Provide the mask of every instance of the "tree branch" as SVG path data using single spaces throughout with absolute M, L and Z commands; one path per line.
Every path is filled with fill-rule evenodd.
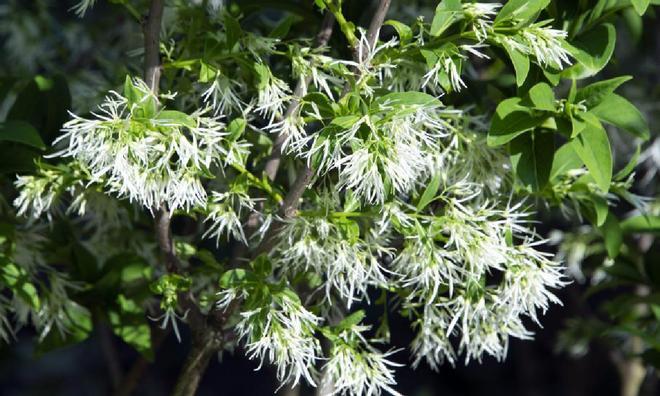
M 145 20 L 143 28 L 144 36 L 144 78 L 147 85 L 152 90 L 154 94 L 158 94 L 160 78 L 161 67 L 159 50 L 160 48 L 160 35 L 164 5 L 164 0 L 152 0 L 150 5 L 149 12 Z
M 307 188 L 315 172 L 308 164 L 305 164 L 303 169 L 298 175 L 288 194 L 284 198 L 283 203 L 280 209 L 280 216 L 285 219 L 295 217 L 299 206 L 301 197 Z M 391 0 L 379 0 L 379 3 L 370 23 L 367 33 L 367 40 L 370 47 L 375 46 L 378 38 L 379 32 L 390 6 Z M 275 237 L 282 225 L 280 224 L 271 226 L 266 233 L 262 241 L 256 250 L 256 255 L 264 253 L 270 250 L 273 246 L 275 242 Z M 361 62 L 358 58 L 360 51 L 356 47 L 354 50 L 354 57 L 356 62 Z
M 223 323 L 208 323 L 207 318 L 200 310 L 190 292 L 179 293 L 179 301 L 182 307 L 187 313 L 187 321 L 192 333 L 192 345 L 176 384 L 173 394 L 178 396 L 183 395 L 193 395 L 198 386 L 210 359 L 221 344 L 220 334 L 222 330 L 216 331 L 212 326 L 217 326 L 220 330 Z M 144 47 L 145 51 L 144 66 L 144 80 L 154 94 L 158 94 L 161 70 L 159 47 L 160 43 L 160 35 L 164 5 L 164 0 L 151 0 L 149 12 L 144 24 Z M 155 216 L 155 229 L 156 239 L 162 256 L 165 261 L 166 270 L 171 273 L 179 273 L 182 269 L 181 263 L 176 254 L 171 231 L 171 214 L 164 203 L 162 204 Z

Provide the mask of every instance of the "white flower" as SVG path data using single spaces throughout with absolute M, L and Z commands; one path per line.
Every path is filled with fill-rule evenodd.
M 550 66 L 559 70 L 563 69 L 564 65 L 570 65 L 569 52 L 564 48 L 563 39 L 567 37 L 567 32 L 562 30 L 547 28 L 544 22 L 523 28 L 515 36 L 496 36 L 495 40 L 526 55 L 533 55 L 541 66 Z
M 298 114 L 293 114 L 286 117 L 280 121 L 275 123 L 271 123 L 267 128 L 268 131 L 277 135 L 282 135 L 286 137 L 282 145 L 282 152 L 300 152 L 305 148 L 306 138 L 305 123 L 302 117 Z
M 254 67 L 260 70 L 261 80 L 258 87 L 258 94 L 256 111 L 268 120 L 269 124 L 273 123 L 276 117 L 282 116 L 285 106 L 285 102 L 289 100 L 291 91 L 288 85 L 282 80 L 274 76 L 269 68 L 262 64 L 258 64 Z
M 439 58 L 435 64 L 423 77 L 422 88 L 426 87 L 432 81 L 434 90 L 441 86 L 441 72 L 448 76 L 450 84 L 452 89 L 457 92 L 464 88 L 468 87 L 467 86 L 461 77 L 455 60 L 450 56 L 444 56 Z
M 340 335 L 342 339 L 335 342 L 331 351 L 332 356 L 324 366 L 324 379 L 333 385 L 332 395 L 381 395 L 384 391 L 392 395 L 401 395 L 393 388 L 396 384 L 393 367 L 403 366 L 387 359 L 398 351 L 391 351 L 383 353 L 372 347 L 362 336 L 359 332 L 367 329 L 367 327 L 359 326 L 354 326 L 349 330 L 345 331 Z
M 80 0 L 76 5 L 72 7 L 72 10 L 76 13 L 78 17 L 83 17 L 87 11 L 89 9 L 93 7 L 96 1 L 97 0 Z
M 236 327 L 240 337 L 246 341 L 247 354 L 250 359 L 258 358 L 260 361 L 259 370 L 265 361 L 273 364 L 277 367 L 276 375 L 282 386 L 287 383 L 296 386 L 302 377 L 311 385 L 315 386 L 314 377 L 314 365 L 321 355 L 321 350 L 319 342 L 314 336 L 315 329 L 323 320 L 305 309 L 301 304 L 286 293 L 282 293 L 272 296 L 273 300 L 271 305 L 240 313 L 241 318 Z
M 416 368 L 422 360 L 425 360 L 434 371 L 438 370 L 440 365 L 447 361 L 453 366 L 456 359 L 456 355 L 454 349 L 446 332 L 449 322 L 449 318 L 444 310 L 440 309 L 433 305 L 426 303 L 423 307 L 423 313 L 419 319 L 413 323 L 413 327 L 417 329 L 417 334 L 411 344 L 411 350 L 413 357 L 412 367 Z
M 228 239 L 230 235 L 235 239 L 242 242 L 247 245 L 247 239 L 244 233 L 242 223 L 240 219 L 244 209 L 250 212 L 254 210 L 255 203 L 247 193 L 240 191 L 231 191 L 223 193 L 213 192 L 209 208 L 210 210 L 205 222 L 212 222 L 212 224 L 204 234 L 203 238 L 210 237 L 215 239 L 218 244 L 220 239 L 225 233 Z
M 201 183 L 201 178 L 208 173 L 211 167 L 230 160 L 232 152 L 244 150 L 244 144 L 227 140 L 224 125 L 217 118 L 204 116 L 204 110 L 189 115 L 168 111 L 157 112 L 146 120 L 143 114 L 158 106 L 157 100 L 140 80 L 133 80 L 133 87 L 143 95 L 139 102 L 129 105 L 128 99 L 112 91 L 99 108 L 101 112 L 90 119 L 85 119 L 72 114 L 73 119 L 63 126 L 64 134 L 55 140 L 66 146 L 53 156 L 72 157 L 79 161 L 90 171 L 92 180 L 104 184 L 109 191 L 137 202 L 152 211 L 164 203 L 173 211 L 180 208 L 188 210 L 192 207 L 206 205 L 206 193 Z
M 356 45 L 357 51 L 357 61 L 348 61 L 346 60 L 336 61 L 336 63 L 352 67 L 356 69 L 356 75 L 359 76 L 356 84 L 367 97 L 373 95 L 373 88 L 368 83 L 375 78 L 378 82 L 382 84 L 385 71 L 397 67 L 386 59 L 378 59 L 378 55 L 388 48 L 394 47 L 398 44 L 398 40 L 394 38 L 387 42 L 380 44 L 376 41 L 373 46 L 370 44 L 365 30 L 359 28 L 359 37 Z
M 221 114 L 229 114 L 245 107 L 245 103 L 240 98 L 236 90 L 239 86 L 238 82 L 230 79 L 225 75 L 218 73 L 214 81 L 202 95 L 203 100 L 212 106 L 216 115 Z
M 479 42 L 483 42 L 488 36 L 492 27 L 492 22 L 493 18 L 497 13 L 497 11 L 502 5 L 498 3 L 468 3 L 463 5 L 463 10 L 466 15 L 472 22 L 472 28 Z
M 289 273 L 311 270 L 324 276 L 326 297 L 331 302 L 331 294 L 334 290 L 345 300 L 349 309 L 354 301 L 359 301 L 366 296 L 368 286 L 375 284 L 385 284 L 386 280 L 383 269 L 379 262 L 381 256 L 389 254 L 388 250 L 369 240 L 369 238 L 355 240 L 355 236 L 345 235 L 339 227 L 323 218 L 306 219 L 303 215 L 287 221 L 282 231 L 278 249 L 282 262 L 282 269 Z
M 497 296 L 498 304 L 505 305 L 510 309 L 530 317 L 535 323 L 540 324 L 536 312 L 539 308 L 544 314 L 552 303 L 562 305 L 560 301 L 549 289 L 558 289 L 568 284 L 559 266 L 554 262 L 548 259 L 548 254 L 537 251 L 527 243 L 517 247 L 514 254 L 509 259 L 511 264 L 504 273 L 504 279 L 499 295 Z
M 57 190 L 62 181 L 46 179 L 31 175 L 27 176 L 18 176 L 14 184 L 20 194 L 15 199 L 13 204 L 17 209 L 17 215 L 20 216 L 26 215 L 33 219 L 37 219 L 44 213 L 48 212 L 53 204 L 58 194 Z

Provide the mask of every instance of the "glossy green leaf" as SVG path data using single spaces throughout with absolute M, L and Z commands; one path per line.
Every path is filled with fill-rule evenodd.
M 535 19 L 538 14 L 550 3 L 550 0 L 511 0 L 506 2 L 495 19 L 494 23 L 497 24 L 508 19 L 513 18 L 520 21 L 521 24 L 529 22 Z
M 510 98 L 503 101 L 499 104 L 493 117 L 487 139 L 488 146 L 498 146 L 506 143 L 518 136 L 542 124 L 547 117 L 535 115 L 531 109 L 521 105 L 521 98 Z
M 121 294 L 117 296 L 117 304 L 119 309 L 114 309 L 108 312 L 108 316 L 113 332 L 125 342 L 130 345 L 149 360 L 153 360 L 153 353 L 151 337 L 151 330 L 145 316 L 144 309 L 138 305 L 135 301 Z
M 436 8 L 433 20 L 431 25 L 430 32 L 431 36 L 439 36 L 456 21 L 457 21 L 462 12 L 461 0 L 442 0 Z
M 585 106 L 590 109 L 598 105 L 607 97 L 615 91 L 622 84 L 632 79 L 631 75 L 618 77 L 593 83 L 577 90 L 576 96 L 573 102 L 576 103 L 584 102 Z
M 550 180 L 556 180 L 561 175 L 571 170 L 580 168 L 584 164 L 573 148 L 572 143 L 566 143 L 559 148 L 554 154 L 554 157 L 550 174 Z
M 631 174 L 637 165 L 641 151 L 641 146 L 637 144 L 635 152 L 626 165 L 613 176 L 613 180 L 619 181 L 623 180 Z
M 623 234 L 618 219 L 610 211 L 605 221 L 600 227 L 604 240 L 607 253 L 610 258 L 614 258 L 618 256 L 623 242 Z
M 62 333 L 55 328 L 51 328 L 43 340 L 40 341 L 35 350 L 35 355 L 40 356 L 53 350 L 61 348 L 81 342 L 88 338 L 92 331 L 92 321 L 90 312 L 84 307 L 70 300 L 64 308 L 63 316 L 68 324 L 66 333 Z
M 516 49 L 509 45 L 505 43 L 503 46 L 509 57 L 513 65 L 516 78 L 516 85 L 519 87 L 523 85 L 526 79 L 529 72 L 530 66 L 530 62 L 528 56 L 522 53 Z
M 512 166 L 518 178 L 524 186 L 530 187 L 532 191 L 540 191 L 548 182 L 552 167 L 554 150 L 554 137 L 552 133 L 535 131 L 535 132 L 521 135 L 517 137 L 510 142 L 510 155 Z
M 591 198 L 594 207 L 596 218 L 595 225 L 600 227 L 604 224 L 607 218 L 609 211 L 609 207 L 608 203 L 606 199 L 600 196 L 593 195 Z
M 547 83 L 542 82 L 535 85 L 528 90 L 527 97 L 533 107 L 540 110 L 551 111 L 555 111 L 555 98 L 553 90 Z
M 302 19 L 296 15 L 290 15 L 285 18 L 269 33 L 269 37 L 274 38 L 282 39 L 286 37 L 294 23 L 296 23 Z
M 421 92 L 412 91 L 408 92 L 393 92 L 376 98 L 375 102 L 382 106 L 438 106 L 442 105 L 439 99 L 431 95 Z
M 24 121 L 8 121 L 0 123 L 0 141 L 6 141 L 19 143 L 42 150 L 44 150 L 46 147 L 41 137 L 36 129 L 30 124 Z
M 631 0 L 632 5 L 635 10 L 640 16 L 644 14 L 646 12 L 649 5 L 650 4 L 650 0 Z
M 571 141 L 572 147 L 584 163 L 598 186 L 604 191 L 608 191 L 612 177 L 612 155 L 607 133 L 598 120 L 593 117 L 589 117 L 581 134 Z
M 352 313 L 347 316 L 336 326 L 337 330 L 346 330 L 350 329 L 354 326 L 362 322 L 366 315 L 364 310 L 359 310 Z
M 389 20 L 384 23 L 384 25 L 388 25 L 393 27 L 396 31 L 399 37 L 401 44 L 405 44 L 411 41 L 413 37 L 413 33 L 411 28 L 407 25 L 401 22 L 394 20 Z
M 440 173 L 436 173 L 430 181 L 420 198 L 416 206 L 417 210 L 420 211 L 424 209 L 435 197 L 439 189 L 441 181 Z
M 645 140 L 649 139 L 650 133 L 649 128 L 641 112 L 631 103 L 626 99 L 616 94 L 610 94 L 603 99 L 600 103 L 590 111 L 604 122 L 611 124 L 632 134 Z
M 616 42 L 616 32 L 614 26 L 610 24 L 602 24 L 586 32 L 567 45 L 571 55 L 575 60 L 573 66 L 565 70 L 562 74 L 564 78 L 583 79 L 594 75 L 605 67 L 613 54 Z

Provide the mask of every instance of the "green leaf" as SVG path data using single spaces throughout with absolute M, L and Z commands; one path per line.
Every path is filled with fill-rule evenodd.
M 269 37 L 282 39 L 286 37 L 290 30 L 293 24 L 301 20 L 300 16 L 294 15 L 290 15 L 285 18 L 269 33 Z
M 635 153 L 633 155 L 625 166 L 613 176 L 613 179 L 617 181 L 621 181 L 625 179 L 629 175 L 633 172 L 634 169 L 637 165 L 641 151 L 641 146 L 637 145 Z
M 229 133 L 228 140 L 235 141 L 239 139 L 243 134 L 246 128 L 247 124 L 246 119 L 242 118 L 235 118 L 228 124 L 227 129 Z
M 519 87 L 523 85 L 526 79 L 529 72 L 530 66 L 530 62 L 528 56 L 522 53 L 516 49 L 509 45 L 505 43 L 503 46 L 509 57 L 513 65 L 516 77 L 516 85 Z
M 419 211 L 423 210 L 435 197 L 438 191 L 440 186 L 441 178 L 439 173 L 436 173 L 433 177 L 427 186 L 420 198 L 418 202 L 416 207 L 418 212 Z
M 7 141 L 19 143 L 42 150 L 46 148 L 44 143 L 36 129 L 30 124 L 24 121 L 9 121 L 0 123 L 0 141 Z
M 552 133 L 535 131 L 535 132 L 521 135 L 517 137 L 510 142 L 510 150 L 511 162 L 517 176 L 524 186 L 530 187 L 532 191 L 539 191 L 547 184 L 552 167 L 554 150 L 554 137 Z
M 600 196 L 592 195 L 591 199 L 593 204 L 596 215 L 596 220 L 595 225 L 599 227 L 603 225 L 605 222 L 609 213 L 609 206 L 606 199 Z
M 641 16 L 645 13 L 650 3 L 650 0 L 631 0 L 631 2 L 636 12 Z
M 615 91 L 618 87 L 633 78 L 630 76 L 622 76 L 614 78 L 596 82 L 579 89 L 576 94 L 575 99 L 571 102 L 578 103 L 584 101 L 585 106 L 590 109 L 600 104 L 604 99 Z
M 50 78 L 46 78 L 42 76 L 37 76 L 28 83 L 23 89 L 19 91 L 13 104 L 6 117 L 6 121 L 24 121 L 30 123 L 38 132 L 46 145 L 50 145 L 55 138 L 60 135 L 60 129 L 69 116 L 67 111 L 71 108 L 71 97 L 66 79 L 59 74 Z
M 570 138 L 573 139 L 579 135 L 585 128 L 586 126 L 586 122 L 582 119 L 580 115 L 575 115 L 569 114 L 570 119 L 571 123 L 571 133 Z
M 242 36 L 243 34 L 240 24 L 237 19 L 232 16 L 228 13 L 224 13 L 224 25 L 226 33 L 226 39 L 227 49 L 232 50 L 235 45 Z
M 555 98 L 553 90 L 547 83 L 542 82 L 535 85 L 528 91 L 527 96 L 533 107 L 540 110 L 551 111 L 555 111 Z
M 350 115 L 346 116 L 342 116 L 334 118 L 331 122 L 332 125 L 336 125 L 344 129 L 349 129 L 355 125 L 360 119 L 362 117 L 355 115 Z
M 7 259 L 3 257 L 0 262 L 0 280 L 9 287 L 10 290 L 21 299 L 30 305 L 34 309 L 39 309 L 41 304 L 37 289 L 31 281 L 29 275 L 24 268 L 8 261 Z
M 130 75 L 126 75 L 123 90 L 123 96 L 127 99 L 129 107 L 133 104 L 136 104 L 140 102 L 144 96 L 143 93 L 134 86 L 133 81 Z
M 393 27 L 396 31 L 399 37 L 401 44 L 404 45 L 412 40 L 413 36 L 412 29 L 407 25 L 401 22 L 394 20 L 389 20 L 384 23 L 384 25 L 388 25 Z
M 146 320 L 143 310 L 135 301 L 119 293 L 116 301 L 119 308 L 108 311 L 108 316 L 113 332 L 125 342 L 133 347 L 150 361 L 152 361 L 154 356 L 152 347 L 150 326 Z
M 439 36 L 456 21 L 457 21 L 462 14 L 461 0 L 442 0 L 436 8 L 434 17 L 431 25 L 430 32 L 431 36 Z
M 234 287 L 239 286 L 246 283 L 256 281 L 256 277 L 253 272 L 243 269 L 233 269 L 225 272 L 221 277 L 219 283 L 220 286 L 225 289 Z
M 572 147 L 584 163 L 598 186 L 606 193 L 609 189 L 612 177 L 612 157 L 610 145 L 607 134 L 599 121 L 592 116 L 586 118 L 586 125 L 581 134 L 571 141 Z M 587 112 L 584 116 L 590 116 Z
M 550 0 L 510 0 L 502 7 L 494 21 L 494 25 L 511 18 L 518 20 L 523 24 L 533 21 L 540 12 L 548 6 Z
M 649 128 L 641 112 L 631 103 L 626 99 L 616 94 L 610 94 L 603 99 L 600 103 L 590 111 L 603 121 L 613 125 L 645 140 L 649 139 L 650 133 Z
M 199 77 L 198 81 L 202 83 L 206 83 L 214 81 L 219 72 L 217 68 L 205 62 L 200 60 L 200 64 Z
M 352 313 L 340 321 L 340 323 L 335 328 L 340 331 L 343 330 L 347 330 L 358 324 L 363 320 L 366 315 L 364 310 L 359 310 Z
M 616 42 L 616 32 L 614 26 L 610 24 L 601 24 L 585 33 L 580 36 L 570 44 L 567 44 L 567 48 L 575 61 L 574 65 L 564 71 L 561 75 L 565 78 L 583 79 L 594 75 L 605 67 L 613 54 Z
M 660 232 L 660 216 L 654 215 L 641 215 L 637 216 L 631 217 L 621 222 L 621 228 L 624 233 L 656 233 L 656 234 Z
M 187 114 L 179 111 L 173 110 L 164 110 L 160 111 L 156 117 L 157 120 L 167 123 L 172 124 L 185 126 L 188 128 L 196 128 L 197 126 L 195 119 Z
M 412 91 L 410 92 L 394 92 L 379 97 L 375 99 L 375 103 L 381 106 L 438 106 L 442 105 L 439 99 L 431 95 L 422 92 Z
M 573 148 L 573 145 L 569 142 L 560 147 L 555 153 L 550 174 L 550 180 L 554 181 L 561 175 L 571 170 L 580 168 L 583 164 L 583 162 Z
M 522 99 L 515 97 L 504 100 L 499 104 L 493 117 L 489 133 L 488 132 L 487 142 L 489 146 L 498 146 L 506 143 L 525 132 L 531 130 L 542 123 L 547 117 L 533 114 L 532 110 L 527 107 L 520 105 Z
M 605 221 L 600 228 L 603 235 L 606 249 L 609 257 L 614 258 L 618 256 L 623 242 L 623 234 L 618 219 L 610 211 Z

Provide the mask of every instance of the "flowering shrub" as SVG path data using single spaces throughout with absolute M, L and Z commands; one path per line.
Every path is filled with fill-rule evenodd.
M 10 221 L 3 223 L 1 284 L 9 291 L 0 298 L 0 336 L 8 342 L 17 328 L 30 324 L 52 345 L 84 339 L 99 320 L 145 355 L 154 353 L 148 318 L 177 333 L 183 324 L 191 328 L 192 348 L 208 361 L 216 352 L 239 347 L 251 360 L 274 366 L 281 386 L 305 383 L 339 395 L 397 394 L 395 368 L 407 362 L 401 345 L 378 347 L 378 341 L 389 342 L 388 315 L 401 315 L 416 334 L 409 348 L 412 366 L 466 363 L 489 356 L 503 361 L 511 338 L 529 340 L 551 305 L 562 303 L 555 293 L 570 282 L 562 263 L 547 252 L 547 240 L 535 228 L 535 211 L 546 206 L 579 215 L 612 236 L 622 227 L 610 209 L 618 197 L 629 199 L 635 163 L 615 173 L 606 123 L 644 140 L 650 132 L 641 114 L 627 99 L 613 92 L 630 78 L 596 79 L 613 54 L 615 31 L 608 19 L 629 6 L 643 14 L 650 2 L 598 2 L 596 7 L 544 0 L 483 3 L 444 0 L 409 17 L 397 1 L 375 0 L 368 27 L 356 27 L 342 0 L 316 0 L 308 25 L 285 13 L 259 14 L 232 1 L 114 1 L 132 17 L 144 18 L 144 71 L 126 75 L 121 93 L 111 90 L 90 114 L 72 112 L 49 147 L 29 124 L 13 141 L 41 150 L 33 166 L 19 171 L 13 207 L 2 208 Z M 191 394 L 197 387 L 198 357 L 191 353 L 174 394 Z M 81 17 L 94 11 L 96 0 L 78 2 L 72 10 Z M 381 305 L 383 317 L 368 321 L 364 308 Z M 609 241 L 607 253 L 615 259 L 623 242 Z

